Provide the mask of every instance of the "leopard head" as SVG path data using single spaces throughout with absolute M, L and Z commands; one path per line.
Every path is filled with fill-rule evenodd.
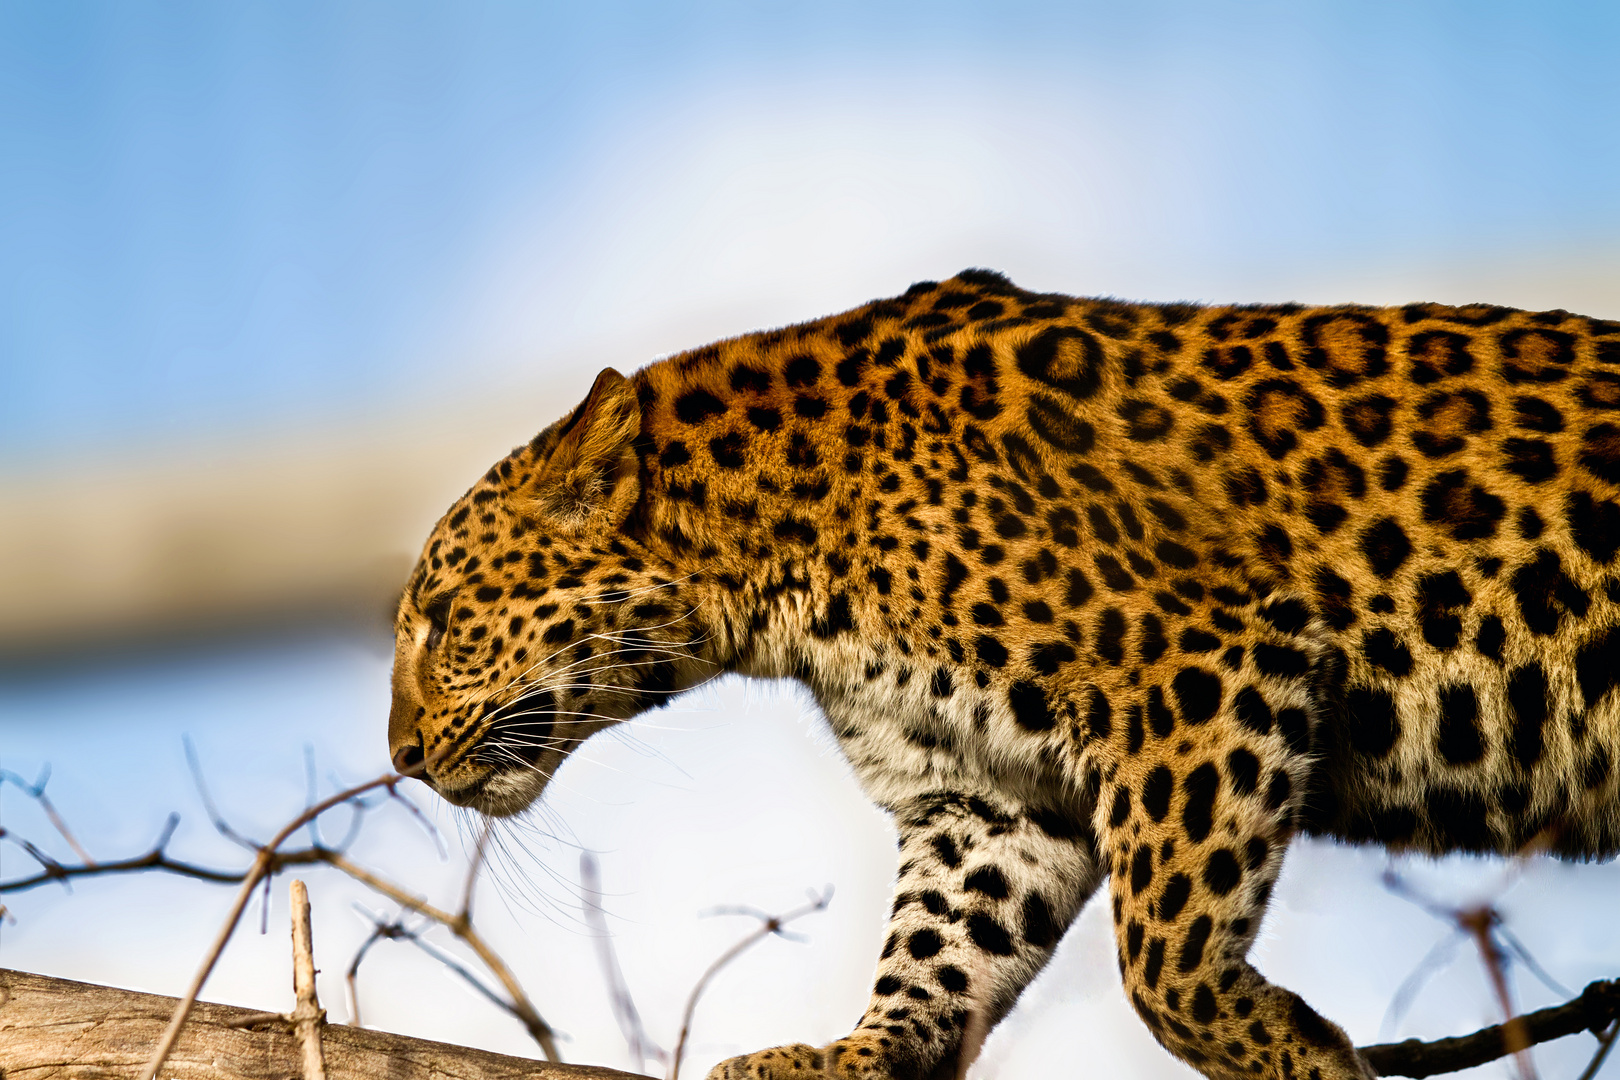
M 444 515 L 433 530 L 403 593 L 395 621 L 396 646 L 389 737 L 394 767 L 422 778 L 450 802 L 497 816 L 516 814 L 538 798 L 564 757 L 594 732 L 657 705 L 713 671 L 703 654 L 699 584 L 637 537 L 642 484 L 636 447 L 642 418 L 634 387 L 615 370 L 606 369 L 580 407 L 498 463 Z

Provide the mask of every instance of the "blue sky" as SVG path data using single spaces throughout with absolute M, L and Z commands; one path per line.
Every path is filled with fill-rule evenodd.
M 1043 288 L 1223 298 L 1244 286 L 1283 292 L 1301 267 L 1502 257 L 1502 253 L 1617 242 L 1620 226 L 1620 9 L 1605 3 L 1196 3 L 959 4 L 6 4 L 0 18 L 0 462 L 101 447 L 387 409 L 476 388 L 476 379 L 555 362 L 565 344 L 602 347 L 604 322 L 645 324 L 646 347 L 665 352 L 698 342 L 648 294 L 695 272 L 700 282 L 675 298 L 685 311 L 738 295 L 738 281 L 773 284 L 781 301 L 736 311 L 731 333 L 768 318 L 797 319 L 979 262 L 1051 276 Z M 815 272 L 795 271 L 807 233 L 771 228 L 818 205 L 793 175 L 848 189 L 867 211 L 813 254 Z M 727 236 L 751 237 L 736 273 L 703 280 L 703 264 Z M 605 237 L 629 213 L 641 234 Z M 500 311 L 489 303 L 524 282 Z

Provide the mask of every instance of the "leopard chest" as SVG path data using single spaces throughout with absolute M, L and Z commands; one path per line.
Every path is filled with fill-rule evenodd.
M 1077 748 L 1063 734 L 1062 724 L 1039 736 L 1021 728 L 1008 712 L 1006 691 L 993 683 L 983 686 L 952 666 L 903 655 L 895 649 L 876 642 L 814 657 L 804 679 L 828 719 L 829 725 L 866 791 L 880 804 L 891 804 L 922 791 L 982 791 L 999 793 L 1027 803 L 1050 804 L 1070 800 L 1079 790 Z

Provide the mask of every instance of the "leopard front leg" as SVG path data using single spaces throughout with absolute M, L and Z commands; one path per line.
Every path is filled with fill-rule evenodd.
M 1013 805 L 1003 798 L 962 792 L 932 792 L 893 808 L 900 834 L 900 868 L 888 936 L 879 962 L 871 1001 L 853 1033 L 820 1049 L 798 1044 L 730 1059 L 714 1067 L 709 1080 L 805 1080 L 822 1077 L 916 1080 L 954 1075 L 965 1031 L 987 1032 L 1010 1008 L 1023 988 L 1047 962 L 1057 942 L 1102 877 L 1087 808 L 1039 809 Z

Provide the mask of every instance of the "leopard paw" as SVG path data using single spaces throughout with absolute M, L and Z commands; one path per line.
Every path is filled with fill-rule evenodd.
M 839 1080 L 888 1080 L 892 1075 L 886 1055 L 875 1040 L 857 1034 L 837 1041 L 822 1049 L 799 1043 L 729 1059 L 718 1064 L 708 1075 L 708 1080 L 823 1080 L 830 1077 Z
M 824 1055 L 821 1050 L 804 1044 L 794 1044 L 731 1058 L 717 1064 L 708 1075 L 708 1080 L 810 1080 L 826 1075 L 823 1071 Z

